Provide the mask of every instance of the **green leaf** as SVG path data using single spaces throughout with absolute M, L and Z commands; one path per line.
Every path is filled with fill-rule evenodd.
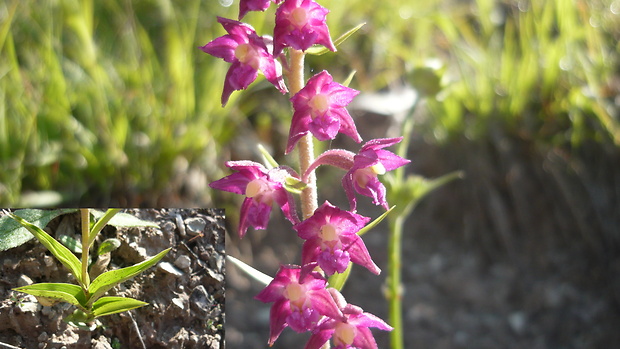
M 120 247 L 121 243 L 120 240 L 114 238 L 110 238 L 103 241 L 99 246 L 97 251 L 97 255 L 101 255 L 105 253 L 108 253 L 115 250 Z
M 387 217 L 387 216 L 395 207 L 396 206 L 392 206 L 392 207 L 374 220 L 370 223 L 358 231 L 357 234 L 360 236 L 366 233 L 380 223 L 383 219 Z
M 22 245 L 34 237 L 27 229 L 9 216 L 8 215 L 0 217 L 0 251 L 2 251 Z M 76 211 L 76 209 L 42 210 L 36 209 L 24 209 L 20 210 L 16 210 L 14 214 L 25 219 L 38 227 L 43 228 L 53 219 L 58 216 Z
M 270 284 L 273 278 L 261 272 L 247 264 L 231 256 L 226 256 L 226 258 L 255 280 L 266 286 Z
M 133 277 L 149 268 L 155 264 L 169 252 L 171 248 L 169 248 L 140 263 L 129 267 L 108 271 L 100 275 L 94 280 L 92 282 L 89 287 L 89 292 L 91 295 L 88 301 L 88 304 L 92 304 L 106 292 L 113 287 Z
M 117 227 L 153 227 L 158 228 L 159 226 L 155 223 L 150 221 L 142 220 L 136 217 L 126 213 L 119 212 L 112 217 L 107 223 L 108 224 Z M 101 219 L 106 213 L 98 210 L 92 209 L 90 211 L 96 219 Z M 98 220 L 96 224 L 100 222 Z
M 74 238 L 70 236 L 66 235 L 62 235 L 58 237 L 58 241 L 59 241 L 70 250 L 74 253 L 82 253 L 82 250 L 81 243 L 79 242 Z
M 39 240 L 61 263 L 67 267 L 76 278 L 80 284 L 82 284 L 81 263 L 77 257 L 67 248 L 44 231 L 40 228 L 28 222 L 12 213 L 9 213 L 9 216 L 19 222 L 23 226 Z
M 367 23 L 361 23 L 343 34 L 338 38 L 334 42 L 334 46 L 338 46 L 360 29 Z M 316 55 L 321 55 L 331 51 L 327 48 L 323 46 L 317 46 L 313 46 L 308 49 L 304 52 L 307 54 Z
M 114 217 L 116 216 L 120 209 L 108 209 L 102 216 L 98 217 L 95 214 L 94 210 L 90 210 L 90 214 L 91 212 L 98 219 L 89 232 L 89 236 L 88 247 L 90 248 L 95 239 L 97 235 L 104 227 L 108 223 L 113 225 L 111 222 Z M 136 217 L 130 216 L 134 219 Z M 87 218 L 90 216 L 84 216 Z M 96 211 L 99 212 L 101 211 Z
M 103 316 L 117 313 L 121 312 L 126 311 L 147 305 L 148 303 L 131 298 L 107 296 L 108 297 L 102 297 L 92 304 L 92 312 L 95 317 Z
M 35 296 L 43 306 L 50 306 L 60 301 L 69 303 L 79 307 L 84 308 L 86 301 L 82 288 L 79 286 L 74 284 L 60 283 L 39 283 L 15 288 L 13 290 L 29 294 Z

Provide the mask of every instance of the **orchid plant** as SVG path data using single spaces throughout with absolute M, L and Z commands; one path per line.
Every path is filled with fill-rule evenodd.
M 169 252 L 169 248 L 137 264 L 119 269 L 107 270 L 111 252 L 120 246 L 120 241 L 116 239 L 107 239 L 101 242 L 96 250 L 98 258 L 94 262 L 91 258 L 91 251 L 100 232 L 108 224 L 120 227 L 157 226 L 153 223 L 140 220 L 132 216 L 120 213 L 120 209 L 110 209 L 104 212 L 82 208 L 80 212 L 81 224 L 81 245 L 76 241 L 56 240 L 41 228 L 56 215 L 73 212 L 77 210 L 68 209 L 48 212 L 39 210 L 19 210 L 13 213 L 9 212 L 0 225 L 7 230 L 0 234 L 2 242 L 0 250 L 16 247 L 34 237 L 50 251 L 73 275 L 78 284 L 62 283 L 38 283 L 14 288 L 14 290 L 35 296 L 41 305 L 50 306 L 60 302 L 65 302 L 75 306 L 75 311 L 65 318 L 66 322 L 83 329 L 92 330 L 98 326 L 97 318 L 141 307 L 149 303 L 127 297 L 103 296 L 111 289 L 121 283 L 132 278 L 156 264 Z M 9 219 L 14 220 L 19 226 L 10 225 Z M 34 218 L 33 222 L 26 220 L 22 216 Z M 74 253 L 81 255 L 79 259 Z M 91 215 L 96 219 L 91 221 Z
M 243 237 L 250 228 L 267 229 L 273 203 L 277 203 L 299 237 L 304 240 L 300 265 L 282 265 L 274 278 L 267 278 L 268 284 L 256 297 L 260 302 L 273 303 L 270 314 L 270 332 L 268 343 L 272 346 L 286 326 L 297 332 L 311 331 L 311 336 L 305 348 L 314 349 L 329 346 L 330 338 L 334 348 L 378 348 L 369 327 L 389 331 L 393 328 L 381 319 L 347 302 L 340 292 L 352 263 L 359 264 L 374 274 L 381 273 L 360 236 L 378 223 L 386 214 L 374 220 L 357 213 L 358 195 L 369 197 L 373 203 L 389 212 L 385 186 L 379 181 L 379 176 L 405 165 L 410 161 L 385 149 L 400 142 L 403 137 L 368 140 L 357 153 L 342 149 L 330 149 L 315 157 L 313 142 L 333 140 L 340 133 L 359 143 L 363 141 L 346 107 L 360 92 L 335 81 L 328 71 L 322 71 L 306 80 L 304 76 L 304 57 L 308 54 L 322 54 L 332 50 L 362 26 L 352 29 L 333 42 L 325 19 L 329 11 L 313 0 L 240 0 L 239 20 L 217 18 L 227 33 L 201 47 L 202 51 L 231 63 L 224 85 L 221 101 L 224 106 L 234 91 L 246 89 L 261 73 L 279 92 L 289 95 L 293 111 L 285 154 L 298 150 L 299 170 L 276 163 L 267 153 L 268 164 L 264 165 L 251 161 L 228 161 L 226 166 L 236 172 L 209 184 L 213 188 L 245 196 L 240 213 L 239 236 Z M 333 166 L 343 170 L 342 186 L 350 205 L 347 209 L 339 208 L 326 201 L 319 207 L 315 169 L 323 165 Z M 250 11 L 265 11 L 272 3 L 276 5 L 273 36 L 259 36 L 251 26 L 239 21 Z M 299 196 L 301 217 L 297 209 L 295 196 Z

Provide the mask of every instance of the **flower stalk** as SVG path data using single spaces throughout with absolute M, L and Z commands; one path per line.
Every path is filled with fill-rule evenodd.
M 82 276 L 82 287 L 85 294 L 88 295 L 88 289 L 90 285 L 90 281 L 88 271 L 88 262 L 90 246 L 89 242 L 90 238 L 89 234 L 90 230 L 90 216 L 89 209 L 85 208 L 81 208 L 80 211 L 81 220 L 82 240 L 82 252 L 81 256 Z
M 305 52 L 298 50 L 290 49 L 290 67 L 288 76 L 290 96 L 293 96 L 302 89 L 305 84 L 304 79 L 304 64 Z M 316 183 L 316 176 L 313 171 L 308 177 L 306 181 L 307 187 L 302 191 L 300 199 L 301 204 L 302 218 L 306 219 L 310 217 L 318 207 L 318 199 Z M 298 144 L 298 153 L 300 173 L 304 173 L 314 161 L 314 152 L 313 139 L 312 135 L 308 133 L 301 138 Z

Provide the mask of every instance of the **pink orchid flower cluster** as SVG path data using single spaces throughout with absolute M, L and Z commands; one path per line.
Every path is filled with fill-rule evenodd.
M 369 327 L 388 331 L 392 328 L 379 318 L 346 301 L 339 291 L 328 286 L 328 277 L 336 273 L 343 273 L 352 262 L 361 265 L 374 274 L 380 274 L 380 269 L 373 261 L 363 241 L 357 233 L 369 223 L 370 219 L 357 213 L 357 194 L 371 198 L 373 203 L 387 209 L 386 189 L 377 177 L 410 162 L 385 149 L 399 142 L 402 138 L 374 139 L 365 143 L 357 154 L 343 149 L 331 149 L 318 156 L 301 175 L 287 166 L 269 168 L 252 161 L 228 161 L 226 166 L 236 172 L 210 184 L 212 188 L 239 194 L 245 196 L 240 213 L 239 234 L 242 238 L 249 228 L 266 229 L 274 201 L 303 241 L 301 266 L 282 265 L 272 282 L 255 297 L 262 302 L 271 303 L 269 345 L 273 344 L 287 326 L 297 332 L 311 331 L 312 335 L 306 345 L 306 349 L 319 349 L 331 339 L 335 348 L 378 348 Z M 313 0 L 240 0 L 239 21 L 250 11 L 264 11 L 273 3 L 277 5 L 273 36 L 259 36 L 250 25 L 235 20 L 217 18 L 228 34 L 211 41 L 200 49 L 231 64 L 225 79 L 221 103 L 225 105 L 234 91 L 246 89 L 258 76 L 259 72 L 282 93 L 289 92 L 284 79 L 290 66 L 284 50 L 288 48 L 304 52 L 314 45 L 322 45 L 332 51 L 336 51 L 326 23 L 326 17 L 329 11 Z M 326 70 L 311 77 L 290 99 L 293 109 L 293 114 L 285 154 L 291 153 L 301 139 L 309 134 L 321 141 L 331 140 L 341 133 L 359 143 L 363 142 L 346 107 L 359 92 L 336 82 Z M 290 183 L 307 183 L 312 173 L 321 165 L 335 166 L 346 171 L 342 179 L 342 185 L 349 203 L 349 210 L 343 210 L 326 201 L 304 220 L 299 218 Z

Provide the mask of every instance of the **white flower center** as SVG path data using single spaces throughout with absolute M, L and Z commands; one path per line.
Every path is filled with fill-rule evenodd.
M 296 8 L 291 12 L 290 17 L 291 22 L 296 26 L 296 27 L 301 28 L 305 25 L 306 25 L 308 19 L 308 15 L 306 10 L 302 8 Z
M 244 43 L 239 45 L 235 48 L 234 55 L 241 63 L 246 64 L 251 66 L 255 69 L 258 69 L 258 55 L 254 47 L 248 43 Z
M 357 330 L 355 326 L 350 324 L 344 323 L 338 323 L 335 327 L 334 340 L 334 344 L 337 346 L 344 343 L 347 347 L 351 345 L 355 338 Z
M 263 190 L 263 188 L 265 184 L 261 179 L 254 179 L 247 184 L 245 192 L 245 196 L 248 197 L 252 198 L 260 194 Z
M 337 240 L 338 238 L 338 234 L 336 228 L 331 224 L 329 223 L 322 226 L 319 233 L 319 237 L 324 241 L 330 241 Z
M 325 112 L 329 107 L 329 99 L 327 95 L 323 94 L 318 94 L 314 96 L 313 96 L 308 103 L 308 104 L 314 111 L 321 112 Z

